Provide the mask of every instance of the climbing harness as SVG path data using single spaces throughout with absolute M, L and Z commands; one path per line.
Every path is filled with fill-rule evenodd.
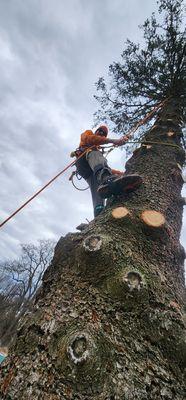
M 89 146 L 87 150 L 87 148 L 77 156 L 77 155 L 76 151 L 71 153 L 71 157 L 72 157 L 76 156 L 76 160 L 74 160 L 70 163 L 62 170 L 50 180 L 40 189 L 26 201 L 8 217 L 0 224 L 0 228 L 3 226 L 19 212 L 45 189 L 60 176 L 71 167 L 75 165 L 76 165 L 77 161 L 81 159 L 87 152 L 91 150 L 91 148 L 95 148 L 95 145 L 91 146 Z M 147 120 L 151 118 L 160 107 L 168 101 L 168 99 L 165 99 L 165 100 L 155 106 L 153 110 L 152 110 L 141 120 L 125 135 L 123 136 L 128 136 L 129 139 L 133 133 L 134 134 L 139 127 L 147 122 Z M 181 147 L 175 144 L 166 143 L 162 142 L 140 141 L 134 140 L 136 141 L 127 141 L 127 143 L 140 143 L 145 145 L 150 144 L 161 144 L 179 148 L 180 149 L 182 148 Z M 70 179 L 72 182 L 74 187 L 75 187 L 79 190 L 86 190 L 89 188 L 83 189 L 77 188 L 73 181 L 74 176 L 76 175 L 76 171 L 74 171 L 71 175 Z M 109 146 L 105 146 L 100 148 L 105 149 L 109 148 L 107 154 L 115 148 L 117 147 L 116 145 L 114 145 Z

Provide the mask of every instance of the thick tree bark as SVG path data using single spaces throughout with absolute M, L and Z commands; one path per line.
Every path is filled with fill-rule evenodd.
M 171 100 L 159 114 L 154 127 L 146 133 L 144 141 L 161 142 L 165 144 L 151 144 L 151 147 L 141 146 L 127 163 L 126 168 L 127 173 L 139 173 L 143 178 L 143 184 L 136 192 L 109 200 L 106 211 L 92 222 L 85 231 L 61 238 L 56 247 L 53 262 L 45 274 L 42 288 L 38 294 L 32 313 L 24 317 L 19 328 L 16 341 L 9 357 L 3 365 L 1 373 L 1 398 L 12 400 L 59 400 L 121 400 L 169 399 L 180 400 L 185 399 L 184 370 L 186 363 L 186 346 L 184 336 L 184 318 L 183 313 L 184 291 L 184 277 L 183 266 L 185 253 L 179 241 L 181 227 L 183 203 L 181 196 L 183 180 L 178 164 L 182 166 L 184 161 L 184 152 L 180 146 L 181 131 L 180 127 L 181 113 L 178 102 Z M 146 223 L 153 216 L 157 222 L 157 216 L 162 216 L 161 223 Z M 126 207 L 122 209 L 114 211 L 117 207 Z M 175 133 L 169 136 L 170 131 Z

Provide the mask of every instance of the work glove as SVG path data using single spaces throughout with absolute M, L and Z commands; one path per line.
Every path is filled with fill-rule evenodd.
M 127 144 L 125 143 L 129 140 L 129 136 L 127 135 L 123 136 L 122 138 L 118 139 L 113 139 L 113 144 L 117 146 L 121 146 L 125 144 Z

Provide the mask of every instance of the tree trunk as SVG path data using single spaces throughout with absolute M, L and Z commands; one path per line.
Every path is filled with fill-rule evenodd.
M 181 194 L 183 180 L 178 164 L 182 166 L 184 161 L 184 152 L 180 145 L 181 131 L 179 126 L 181 119 L 181 112 L 177 100 L 171 100 L 160 112 L 153 128 L 145 134 L 144 142 L 162 142 L 163 144 L 142 145 L 136 150 L 126 166 L 126 173 L 139 173 L 143 178 L 143 185 L 135 192 L 109 200 L 106 211 L 89 224 L 88 228 L 81 233 L 69 234 L 58 242 L 52 264 L 45 273 L 42 288 L 38 293 L 32 313 L 28 313 L 22 320 L 18 330 L 16 341 L 1 370 L 1 398 L 11 400 L 68 400 L 153 400 L 168 399 L 181 400 L 185 399 L 184 377 L 184 368 L 186 364 L 186 347 L 184 339 L 184 320 L 183 311 L 184 289 L 184 265 L 185 252 L 179 241 L 181 226 L 183 204 Z M 127 212 L 121 209 L 112 211 L 119 207 L 124 207 Z M 176 133 L 169 137 L 169 131 Z

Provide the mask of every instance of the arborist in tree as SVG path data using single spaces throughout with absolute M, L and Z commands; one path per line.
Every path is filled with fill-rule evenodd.
M 111 139 L 107 138 L 108 132 L 108 128 L 102 124 L 93 134 L 93 130 L 87 130 L 81 134 L 80 144 L 75 153 L 76 158 L 86 150 L 87 150 L 84 156 L 77 160 L 76 165 L 78 174 L 86 180 L 89 185 L 91 191 L 94 211 L 94 216 L 97 217 L 104 208 L 104 199 L 108 198 L 112 195 L 116 195 L 134 190 L 142 183 L 142 179 L 138 174 L 127 175 L 117 170 L 113 170 L 108 166 L 107 161 L 102 152 L 100 146 L 111 143 L 116 146 L 124 145 L 128 139 L 127 135 L 119 139 Z

